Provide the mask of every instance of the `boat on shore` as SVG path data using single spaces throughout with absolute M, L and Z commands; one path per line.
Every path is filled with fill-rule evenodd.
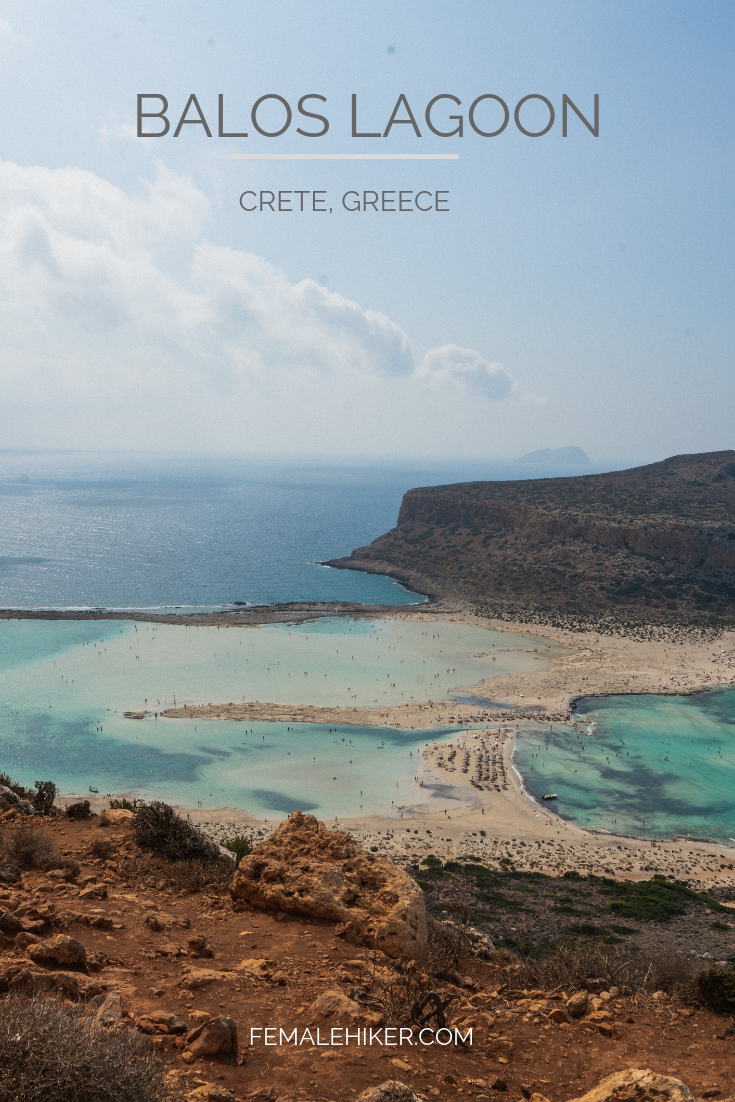
M 544 794 L 542 797 L 543 800 L 550 800 L 558 798 L 558 794 L 556 793 L 547 793 L 549 794 Z

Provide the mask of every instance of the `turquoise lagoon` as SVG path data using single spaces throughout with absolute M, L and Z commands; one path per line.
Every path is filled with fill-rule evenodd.
M 579 703 L 574 725 L 541 732 L 524 731 L 517 740 L 515 761 L 528 791 L 537 798 L 548 792 L 559 793 L 553 809 L 565 818 L 584 826 L 644 837 L 672 837 L 675 833 L 713 839 L 731 847 L 735 834 L 735 690 L 728 688 L 690 696 L 629 695 L 585 699 Z
M 24 784 L 52 778 L 63 792 L 85 794 L 91 785 L 104 793 L 132 792 L 192 807 L 240 807 L 262 817 L 283 818 L 295 806 L 328 817 L 376 812 L 416 801 L 421 747 L 445 734 L 443 729 L 403 731 L 387 728 L 293 724 L 124 718 L 123 711 L 159 711 L 170 704 L 247 701 L 362 707 L 447 697 L 486 678 L 534 667 L 547 647 L 542 641 L 467 625 L 428 621 L 327 619 L 304 625 L 273 625 L 257 628 L 190 627 L 129 622 L 0 620 L 0 768 Z

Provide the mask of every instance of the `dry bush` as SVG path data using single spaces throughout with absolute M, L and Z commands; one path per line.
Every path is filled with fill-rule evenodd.
M 460 913 L 454 922 L 440 922 L 431 918 L 428 919 L 428 935 L 425 968 L 430 974 L 438 975 L 459 970 L 470 955 L 471 938 L 469 924 Z
M 193 894 L 206 889 L 224 893 L 228 887 L 234 871 L 234 863 L 227 858 L 221 857 L 212 860 L 160 861 L 143 856 L 124 861 L 119 868 L 119 876 L 131 884 L 161 884 L 175 891 L 181 891 Z
M 458 998 L 457 993 L 433 975 L 422 969 L 423 962 L 408 962 L 402 969 L 385 975 L 374 973 L 367 985 L 351 989 L 350 996 L 358 1003 L 383 1014 L 389 1025 L 424 1025 L 435 1028 L 443 1027 L 451 1021 L 450 1004 Z
M 122 861 L 118 869 L 118 874 L 121 879 L 131 884 L 144 884 L 147 880 L 158 882 L 162 880 L 164 868 L 162 862 L 154 861 L 147 857 L 134 857 Z M 100 854 L 105 860 L 108 856 Z
M 112 855 L 114 851 L 114 846 L 109 840 L 103 839 L 96 839 L 91 843 L 90 852 L 93 857 L 104 860 L 108 860 Z
M 224 892 L 228 888 L 234 872 L 234 862 L 223 857 L 217 859 L 205 861 L 197 860 L 174 862 L 166 870 L 164 877 L 169 885 L 173 890 L 182 891 L 193 894 L 206 889 Z
M 41 831 L 29 823 L 23 822 L 18 826 L 6 831 L 0 839 L 0 857 L 4 863 L 12 864 L 21 869 L 38 869 L 44 871 L 52 869 L 68 869 L 72 879 L 76 879 L 82 869 L 74 859 L 59 857 L 51 840 Z
M 22 869 L 46 869 L 56 867 L 62 864 L 50 839 L 41 831 L 26 823 L 22 824 L 5 832 L 0 842 L 3 861 L 14 865 Z
M 187 820 L 180 817 L 171 806 L 159 801 L 155 801 L 150 804 L 139 808 L 133 821 L 133 832 L 136 843 L 140 846 L 154 851 L 172 860 L 191 860 L 212 861 L 220 856 L 219 847 Z
M 470 955 L 469 927 L 462 922 L 459 914 L 460 921 L 444 923 L 429 918 L 427 948 L 418 960 L 405 962 L 389 973 L 380 973 L 374 968 L 368 983 L 352 990 L 351 995 L 360 1003 L 384 1014 L 389 1024 L 402 1025 L 425 1025 L 435 1028 L 446 1026 L 451 1019 L 450 1007 L 459 997 L 456 991 L 447 985 L 446 980 L 458 980 L 458 971 L 467 965 Z
M 652 954 L 644 952 L 628 953 L 619 949 L 584 943 L 561 945 L 538 957 L 530 957 L 505 967 L 506 979 L 513 988 L 579 989 L 593 981 L 600 981 L 606 987 L 612 986 L 627 987 L 634 996 L 660 990 L 673 993 L 687 984 L 701 968 L 701 961 L 673 952 Z
M 175 1102 L 183 1097 L 166 1079 L 166 1067 L 153 1055 L 149 1040 L 128 1028 L 106 1031 L 83 1016 L 84 1008 L 65 1005 L 52 999 L 42 1000 L 11 994 L 0 1001 L 0 1102 L 151 1102 Z
M 0 771 L 0 786 L 9 788 L 13 792 L 22 800 L 32 801 L 35 795 L 35 789 L 27 789 L 23 786 L 14 782 L 8 774 Z

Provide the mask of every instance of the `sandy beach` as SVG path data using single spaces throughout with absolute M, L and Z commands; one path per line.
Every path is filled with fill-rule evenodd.
M 638 880 L 656 873 L 685 879 L 695 887 L 735 887 L 735 847 L 682 837 L 659 841 L 618 836 L 599 830 L 583 830 L 561 819 L 549 805 L 536 803 L 525 791 L 512 759 L 517 727 L 536 727 L 569 720 L 578 697 L 625 693 L 696 693 L 735 682 L 735 632 L 726 632 L 713 642 L 702 638 L 643 640 L 481 619 L 465 610 L 432 606 L 431 610 L 401 609 L 392 613 L 397 618 L 470 623 L 503 632 L 528 634 L 553 644 L 550 655 L 536 670 L 491 679 L 464 689 L 478 702 L 471 704 L 435 700 L 382 708 L 323 708 L 262 703 L 221 704 L 165 710 L 169 718 L 218 718 L 224 721 L 265 720 L 392 726 L 404 729 L 481 725 L 467 734 L 459 733 L 425 751 L 422 767 L 416 774 L 416 801 L 390 815 L 339 818 L 333 823 L 351 831 L 365 846 L 408 862 L 420 861 L 430 854 L 446 859 L 474 856 L 486 862 L 512 861 L 515 867 L 559 874 L 571 870 Z M 258 841 L 277 825 L 225 807 L 216 810 L 186 809 L 191 818 L 219 839 L 239 830 Z M 497 780 L 479 791 L 471 782 L 475 769 L 462 773 L 448 755 L 464 755 L 466 744 L 472 763 L 480 750 L 488 755 Z

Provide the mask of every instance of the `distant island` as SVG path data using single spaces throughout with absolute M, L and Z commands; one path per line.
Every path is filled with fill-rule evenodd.
M 577 446 L 566 446 L 554 449 L 548 448 L 538 449 L 525 454 L 515 461 L 514 465 L 518 466 L 541 467 L 546 466 L 556 468 L 564 467 L 575 468 L 585 468 L 590 466 L 591 462 L 585 451 Z
M 712 623 L 735 621 L 735 450 L 670 457 L 664 461 L 617 472 L 511 481 L 476 482 L 411 489 L 404 496 L 396 527 L 346 558 L 330 561 L 330 566 L 389 574 L 416 590 L 437 598 L 471 598 L 485 615 L 553 624 L 598 620 Z M 548 452 L 557 464 L 560 450 L 586 457 L 579 448 L 531 453 L 535 465 Z

